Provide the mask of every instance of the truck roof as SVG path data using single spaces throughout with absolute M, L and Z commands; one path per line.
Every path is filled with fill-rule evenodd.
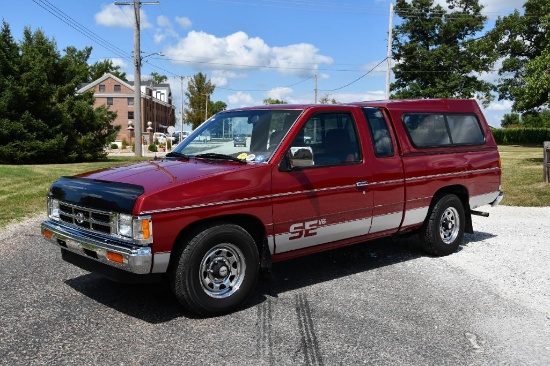
M 410 112 L 419 111 L 440 111 L 467 112 L 478 111 L 479 107 L 476 100 L 472 99 L 459 99 L 439 98 L 437 99 L 413 99 L 391 100 L 385 100 L 365 101 L 336 104 L 277 104 L 253 106 L 232 109 L 234 110 L 271 109 L 298 109 L 321 108 L 330 109 L 339 106 L 379 107 L 380 108 L 385 108 L 389 110 L 406 110 Z

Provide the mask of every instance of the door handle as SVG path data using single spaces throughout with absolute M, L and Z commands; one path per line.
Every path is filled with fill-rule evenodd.
M 357 188 L 367 187 L 369 185 L 368 181 L 358 181 L 360 182 L 356 182 L 356 184 L 355 184 Z

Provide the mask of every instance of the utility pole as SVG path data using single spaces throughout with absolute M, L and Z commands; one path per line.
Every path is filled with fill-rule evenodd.
M 180 76 L 181 82 L 181 120 L 181 131 L 183 131 L 184 115 L 184 96 L 185 98 L 184 91 L 184 82 L 185 76 L 181 75 L 183 76 Z
M 317 104 L 318 96 L 318 83 L 317 85 L 318 80 L 317 75 L 317 71 L 314 76 L 314 104 Z
M 136 123 L 134 127 L 135 137 L 135 156 L 139 157 L 143 157 L 142 148 L 142 137 L 143 125 L 141 115 L 141 62 L 142 60 L 140 46 L 140 7 L 142 4 L 149 5 L 153 4 L 155 5 L 159 4 L 159 1 L 151 2 L 141 2 L 138 0 L 134 0 L 131 2 L 115 2 L 115 5 L 133 5 L 134 13 L 134 119 Z
M 393 18 L 394 12 L 393 3 L 390 3 L 389 27 L 388 36 L 387 53 L 387 57 L 386 61 L 387 61 L 386 83 L 385 98 L 388 99 L 390 98 L 390 83 L 391 67 L 392 51 L 391 51 L 393 32 Z

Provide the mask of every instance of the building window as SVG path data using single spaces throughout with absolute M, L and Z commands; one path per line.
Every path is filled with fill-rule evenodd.
M 132 97 L 128 97 L 127 100 L 127 105 L 129 106 L 133 106 L 134 104 L 134 98 Z
M 107 105 L 113 105 L 113 97 L 107 97 Z
M 121 92 L 121 85 L 114 85 L 114 92 Z
M 100 84 L 99 87 L 99 92 L 105 92 L 106 88 L 104 84 Z
M 129 120 L 133 120 L 134 118 L 134 111 L 128 111 L 128 118 Z

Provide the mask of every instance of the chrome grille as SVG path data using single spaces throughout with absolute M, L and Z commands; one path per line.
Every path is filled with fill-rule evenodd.
M 59 202 L 59 215 L 62 222 L 93 232 L 103 234 L 116 234 L 116 213 L 87 208 L 63 202 Z

